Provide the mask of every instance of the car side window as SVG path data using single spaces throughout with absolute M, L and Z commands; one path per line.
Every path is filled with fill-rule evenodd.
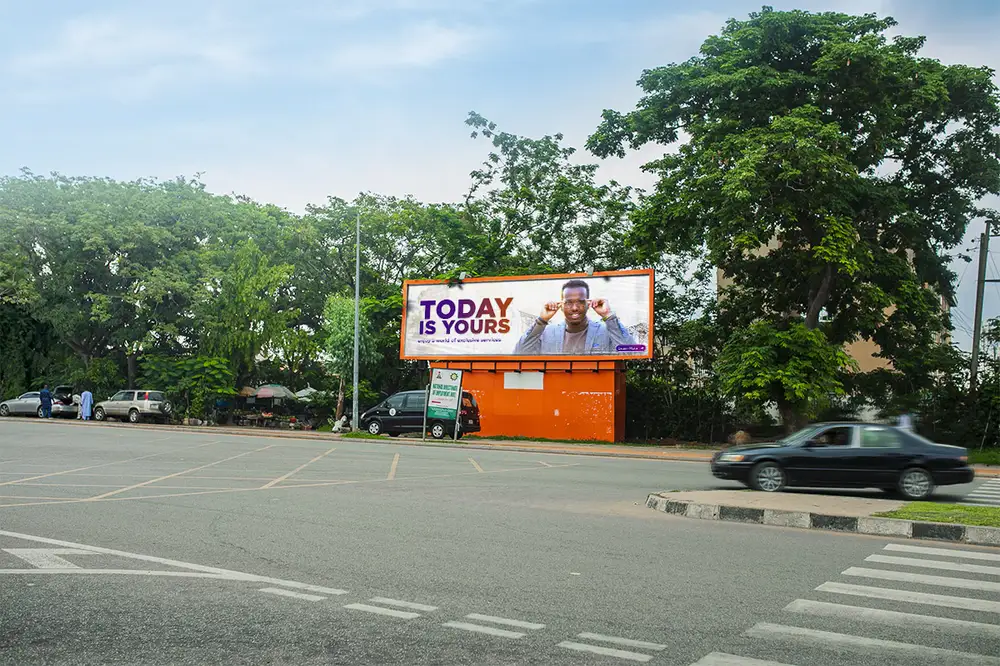
M 853 428 L 848 426 L 842 427 L 832 427 L 825 430 L 812 438 L 813 441 L 821 444 L 827 447 L 847 447 L 851 446 L 853 437 Z
M 863 428 L 861 442 L 861 448 L 902 448 L 902 439 L 899 434 L 892 428 L 877 426 L 871 426 Z
M 111 400 L 114 401 L 118 401 L 125 400 L 127 392 L 123 391 L 121 391 L 112 396 Z
M 37 392 L 30 392 L 24 394 L 19 398 L 22 399 L 30 399 L 37 398 L 41 395 Z
M 419 411 L 423 409 L 425 405 L 425 393 L 412 393 L 407 395 L 406 399 L 405 408 L 409 411 Z
M 161 402 L 165 401 L 165 398 L 163 392 L 148 392 L 147 397 L 148 400 L 157 402 Z
M 405 394 L 396 394 L 387 399 L 384 404 L 386 408 L 393 409 L 400 409 L 402 406 L 405 398 Z

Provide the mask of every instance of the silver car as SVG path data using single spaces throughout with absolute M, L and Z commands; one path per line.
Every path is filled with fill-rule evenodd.
M 36 415 L 42 419 L 42 412 L 40 395 L 38 391 L 24 393 L 17 398 L 0 402 L 0 417 L 4 417 L 16 415 Z M 78 410 L 78 399 L 74 396 L 57 398 L 54 394 L 52 402 L 51 414 L 54 416 L 76 417 Z
M 94 418 L 98 421 L 103 421 L 109 418 L 116 418 L 134 423 L 144 420 L 167 420 L 172 410 L 172 406 L 162 391 L 148 390 L 124 390 L 117 393 L 107 400 L 97 403 L 94 408 Z

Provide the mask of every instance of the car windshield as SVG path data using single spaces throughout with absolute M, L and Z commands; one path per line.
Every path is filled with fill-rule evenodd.
M 812 425 L 806 427 L 779 440 L 776 442 L 786 446 L 794 446 L 799 445 L 811 439 L 812 435 L 825 426 L 819 425 Z

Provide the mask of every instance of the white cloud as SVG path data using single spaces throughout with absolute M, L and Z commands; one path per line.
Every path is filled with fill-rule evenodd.
M 328 61 L 331 70 L 337 73 L 368 73 L 396 69 L 426 68 L 468 53 L 485 37 L 480 31 L 467 27 L 448 27 L 435 22 L 423 22 L 403 27 L 394 35 L 366 41 L 359 40 L 342 46 L 335 51 Z
M 20 86 L 15 93 L 23 98 L 57 97 L 89 90 L 95 93 L 130 98 L 143 97 L 174 82 L 248 75 L 260 70 L 248 41 L 229 28 L 224 16 L 197 16 L 182 24 L 166 22 L 153 17 L 140 20 L 125 16 L 90 16 L 69 19 L 44 43 L 29 51 L 9 57 L 3 67 Z

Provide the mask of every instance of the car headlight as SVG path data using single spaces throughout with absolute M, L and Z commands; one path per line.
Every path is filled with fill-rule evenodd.
M 721 462 L 740 462 L 745 460 L 746 456 L 742 454 L 728 453 L 723 453 L 718 460 Z

